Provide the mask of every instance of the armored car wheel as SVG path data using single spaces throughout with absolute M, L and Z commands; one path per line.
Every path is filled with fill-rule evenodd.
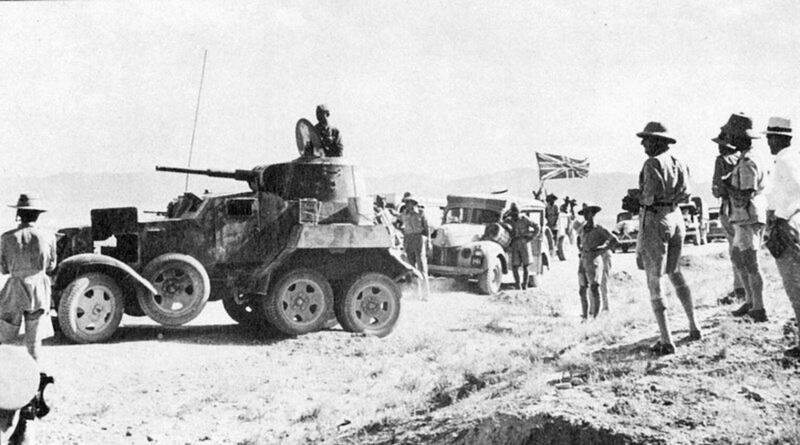
M 491 295 L 499 292 L 502 283 L 503 273 L 502 266 L 498 258 L 489 258 L 488 266 L 487 270 L 478 277 L 478 287 L 481 293 L 488 295 Z
M 341 326 L 347 331 L 368 333 L 380 337 L 386 336 L 392 332 L 399 317 L 401 293 L 396 283 L 385 275 L 378 273 L 366 273 L 357 277 L 346 286 L 346 293 L 336 301 L 336 315 Z
M 333 304 L 333 292 L 330 284 L 326 278 L 318 272 L 311 269 L 301 268 L 287 273 L 277 281 L 261 304 L 263 312 L 268 322 L 278 330 L 289 335 L 298 335 L 321 330 L 329 319 L 330 309 Z
M 200 314 L 210 296 L 210 282 L 207 272 L 200 262 L 188 255 L 172 253 L 162 255 L 152 260 L 144 269 L 143 276 L 148 279 L 158 292 L 154 295 L 144 292 L 137 295 L 141 308 L 148 316 L 162 325 L 171 326 L 177 326 L 187 323 Z
M 78 277 L 67 286 L 62 293 L 58 308 L 58 320 L 62 333 L 71 340 L 77 343 L 95 343 L 104 341 L 111 337 L 120 324 L 124 308 L 123 294 L 115 281 L 110 277 L 101 273 L 89 273 Z
M 261 322 L 262 318 L 259 313 L 259 309 L 254 303 L 237 304 L 232 297 L 225 296 L 222 299 L 223 306 L 226 312 L 233 320 L 242 325 L 253 326 Z

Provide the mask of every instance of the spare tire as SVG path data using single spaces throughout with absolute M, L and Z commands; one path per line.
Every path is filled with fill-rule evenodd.
M 483 237 L 484 239 L 493 241 L 501 245 L 505 249 L 510 245 L 511 239 L 511 234 L 508 228 L 504 225 L 500 223 L 491 223 L 486 226 Z

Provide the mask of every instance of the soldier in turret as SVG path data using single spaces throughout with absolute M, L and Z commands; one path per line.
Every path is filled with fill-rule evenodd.
M 343 155 L 343 148 L 341 135 L 338 129 L 329 125 L 328 119 L 330 112 L 325 104 L 319 104 L 316 109 L 316 115 L 318 122 L 315 126 L 317 132 L 321 139 L 323 152 L 324 156 L 329 157 L 338 157 Z

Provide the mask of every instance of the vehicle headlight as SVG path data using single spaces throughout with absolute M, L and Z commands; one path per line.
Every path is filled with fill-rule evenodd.
M 438 233 L 438 229 L 436 230 L 434 230 L 431 234 L 431 239 L 435 239 L 437 237 Z
M 463 248 L 461 252 L 461 257 L 464 259 L 469 259 L 472 254 L 472 252 L 470 248 Z

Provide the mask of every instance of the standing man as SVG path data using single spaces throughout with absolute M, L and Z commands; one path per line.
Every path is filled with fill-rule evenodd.
M 731 257 L 740 272 L 740 277 L 746 293 L 746 302 L 731 314 L 738 317 L 747 316 L 754 322 L 764 322 L 768 320 L 763 304 L 763 282 L 759 267 L 757 254 L 762 242 L 766 220 L 767 201 L 764 193 L 767 185 L 768 176 L 765 159 L 752 153 L 752 140 L 757 138 L 752 129 L 752 119 L 742 114 L 733 114 L 723 128 L 723 132 L 729 135 L 731 143 L 741 155 L 731 174 L 726 190 L 731 202 L 730 222 L 734 225 L 734 237 Z
M 315 127 L 322 143 L 323 154 L 327 157 L 339 157 L 343 155 L 343 148 L 341 135 L 337 128 L 329 126 L 328 118 L 331 114 L 325 104 L 319 104 L 316 109 L 316 115 L 318 122 Z
M 600 286 L 603 279 L 604 266 L 603 261 L 604 254 L 615 248 L 618 243 L 617 238 L 606 229 L 594 222 L 594 217 L 602 208 L 596 205 L 587 205 L 577 213 L 583 216 L 585 221 L 579 232 L 577 240 L 579 252 L 579 294 L 581 299 L 582 319 L 586 320 L 588 316 L 596 318 L 599 312 L 601 300 L 600 295 Z
M 418 292 L 423 300 L 427 300 L 430 292 L 426 251 L 429 247 L 429 229 L 427 221 L 423 212 L 420 208 L 417 200 L 409 192 L 404 198 L 404 207 L 400 216 L 404 238 L 404 248 L 410 264 L 418 270 L 421 274 L 422 282 L 418 282 Z
M 693 302 L 691 292 L 681 272 L 679 263 L 685 230 L 683 218 L 677 203 L 687 200 L 688 194 L 689 173 L 685 165 L 669 153 L 670 145 L 677 142 L 660 122 L 650 122 L 636 135 L 642 139 L 641 143 L 648 158 L 643 165 L 639 178 L 640 200 L 640 229 L 637 242 L 637 263 L 645 270 L 652 308 L 660 330 L 660 340 L 650 348 L 654 355 L 672 354 L 675 350 L 670 331 L 666 312 L 667 306 L 661 291 L 661 278 L 665 273 L 671 282 L 687 316 L 690 330 L 689 338 L 693 340 L 700 339 L 701 335 L 695 320 Z
M 765 133 L 771 152 L 775 157 L 775 163 L 772 188 L 767 195 L 768 202 L 769 238 L 767 245 L 774 257 L 783 281 L 785 290 L 794 310 L 796 323 L 800 326 L 800 152 L 790 147 L 792 135 L 790 119 L 771 117 Z M 784 351 L 785 356 L 792 358 L 800 358 L 800 344 Z
M 529 274 L 527 265 L 531 264 L 533 256 L 530 242 L 539 230 L 538 225 L 530 221 L 525 215 L 521 215 L 516 204 L 512 203 L 509 210 L 508 215 L 504 222 L 511 227 L 511 241 L 509 249 L 511 254 L 512 271 L 515 281 L 515 288 L 524 290 L 527 289 L 528 279 Z M 520 287 L 520 278 L 518 268 L 521 266 L 523 270 L 523 279 Z
M 0 274 L 11 274 L 0 293 L 0 343 L 8 342 L 17 336 L 23 321 L 25 325 L 24 342 L 28 352 L 34 360 L 39 361 L 42 339 L 53 335 L 49 314 L 51 303 L 51 282 L 47 274 L 53 271 L 56 265 L 56 243 L 54 234 L 39 228 L 35 224 L 40 214 L 46 211 L 37 196 L 26 194 L 21 194 L 16 205 L 11 207 L 17 209 L 18 227 L 3 234 L 0 238 Z
M 564 231 L 562 227 L 561 212 L 556 202 L 558 197 L 552 194 L 548 194 L 546 198 L 547 204 L 545 208 L 545 215 L 546 223 L 549 229 L 550 235 L 548 238 L 548 245 L 551 257 L 557 255 L 560 260 L 564 261 L 563 244 Z
M 713 196 L 720 199 L 720 223 L 725 231 L 729 246 L 729 255 L 731 259 L 733 274 L 733 290 L 723 300 L 726 304 L 745 300 L 746 294 L 741 278 L 742 273 L 733 259 L 732 254 L 733 250 L 734 228 L 730 221 L 731 203 L 725 182 L 729 180 L 731 174 L 739 159 L 739 154 L 734 146 L 729 143 L 729 136 L 722 131 L 717 137 L 712 139 L 718 146 L 719 154 L 716 158 L 712 182 L 712 190 Z

